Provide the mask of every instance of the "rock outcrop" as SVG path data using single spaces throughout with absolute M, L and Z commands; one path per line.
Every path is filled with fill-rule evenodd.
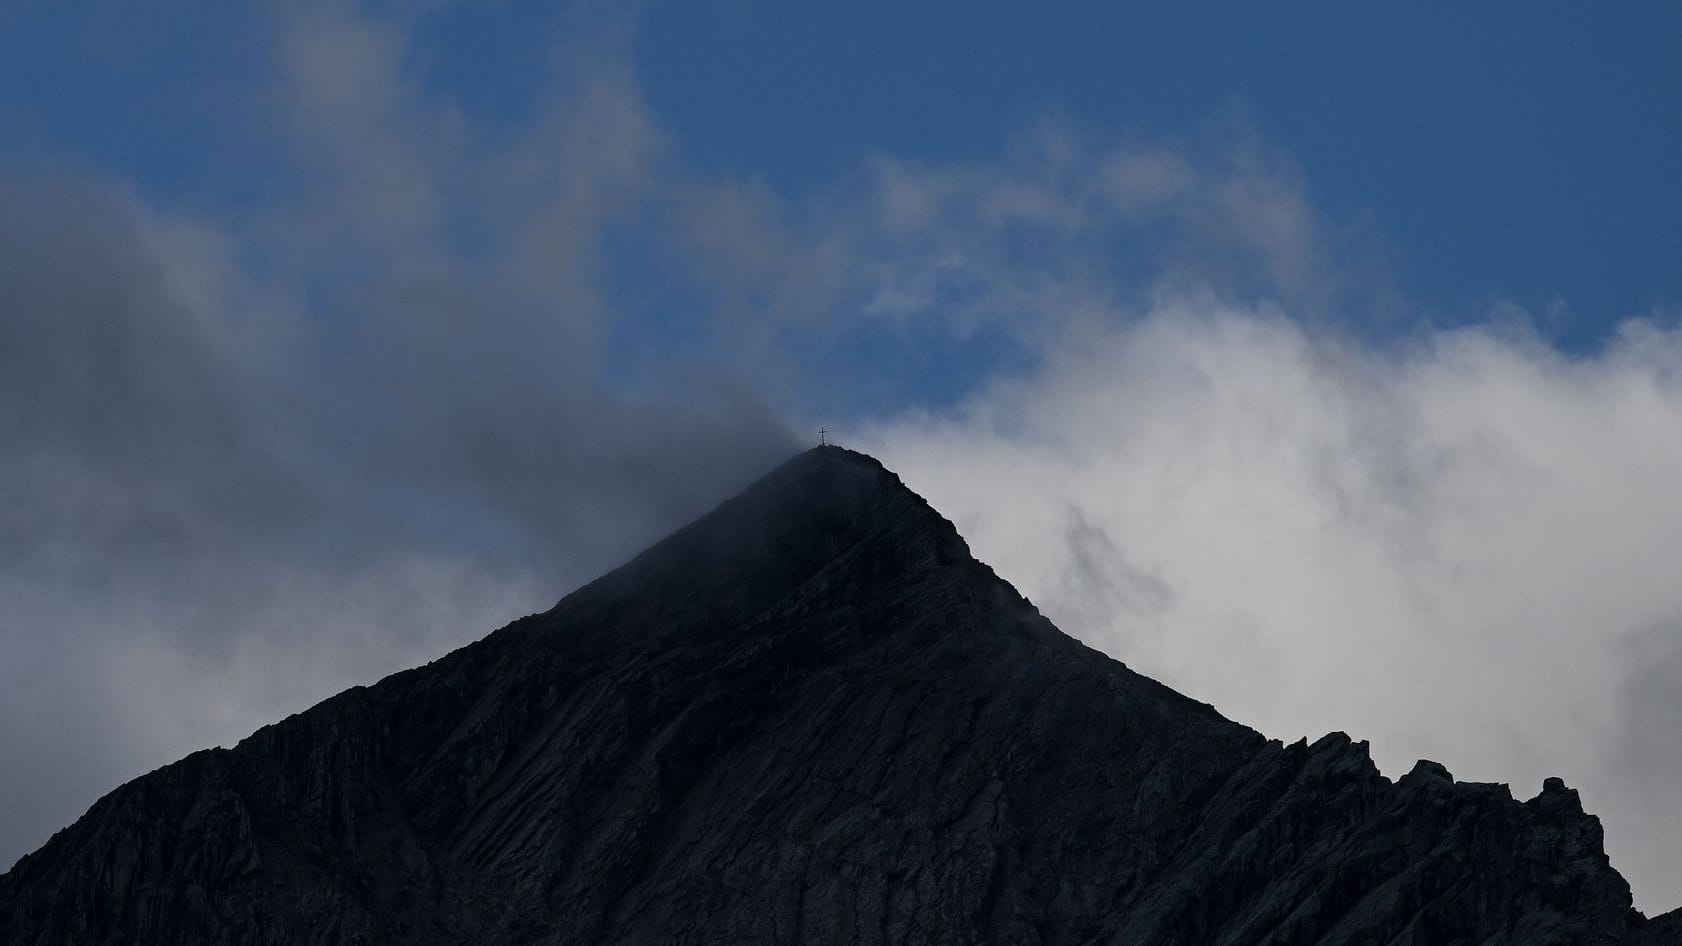
M 1393 784 L 1374 769 L 1365 744 L 1335 733 L 1309 745 L 1272 742 L 1063 635 L 969 551 L 952 526 L 872 459 L 830 446 L 800 455 L 718 509 L 561 602 L 425 666 L 343 693 L 227 748 L 199 752 L 119 788 L 0 879 L 0 942 L 11 944 L 899 943 L 1344 944 L 1649 944 L 1681 942 L 1678 914 L 1646 920 L 1602 851 L 1600 824 L 1561 783 L 1520 802 L 1502 785 L 1459 783 L 1427 761 Z

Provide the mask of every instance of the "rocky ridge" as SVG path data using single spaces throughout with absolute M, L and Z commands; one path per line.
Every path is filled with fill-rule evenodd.
M 0 879 L 0 942 L 19 944 L 743 943 L 1528 944 L 1682 944 L 1682 912 L 1645 919 L 1603 852 L 1600 824 L 1557 779 L 1523 802 L 1501 785 L 1459 783 L 1428 761 L 1393 783 L 1376 770 L 1363 743 L 1338 734 L 1286 747 L 1067 638 L 971 554 L 953 527 L 871 458 L 829 446 L 799 455 L 731 501 L 556 605 L 429 664 L 341 694 L 227 748 L 199 752 L 119 788 Z

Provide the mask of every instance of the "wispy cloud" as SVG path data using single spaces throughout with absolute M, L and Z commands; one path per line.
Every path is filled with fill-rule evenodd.
M 378 15 L 350 2 L 278 6 L 254 70 L 265 82 L 238 132 L 270 149 L 263 170 L 229 206 L 148 200 L 101 173 L 25 175 L 8 168 L 0 207 L 0 533 L 0 751 L 31 762 L 0 771 L 0 862 L 33 846 L 119 780 L 467 640 L 608 567 L 796 447 L 786 425 L 845 425 L 954 519 L 979 551 L 1072 633 L 1278 737 L 1344 729 L 1367 739 L 1392 772 L 1425 755 L 1465 776 L 1527 784 L 1563 773 L 1606 818 L 1614 857 L 1647 903 L 1682 900 L 1672 863 L 1674 687 L 1682 602 L 1666 577 L 1682 530 L 1672 492 L 1682 468 L 1682 345 L 1670 319 L 1633 320 L 1602 352 L 1568 358 L 1523 330 L 1524 313 L 1492 313 L 1475 329 L 1437 330 L 1398 301 L 1374 233 L 1318 213 L 1310 184 L 1238 116 L 1219 116 L 1191 142 L 1104 137 L 1071 122 L 1045 121 L 986 157 L 944 162 L 880 152 L 836 180 L 793 193 L 762 179 L 697 172 L 643 100 L 623 14 L 593 10 L 569 20 L 520 116 L 489 121 L 429 82 L 425 3 Z

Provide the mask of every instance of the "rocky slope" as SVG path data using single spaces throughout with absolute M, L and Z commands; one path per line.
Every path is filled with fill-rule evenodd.
M 119 788 L 0 879 L 0 941 L 8 944 L 763 943 L 1498 944 L 1682 943 L 1682 916 L 1645 920 L 1602 851 L 1600 826 L 1557 781 L 1522 803 L 1500 785 L 1458 783 L 1426 761 L 1394 784 L 1377 773 L 1363 744 L 1336 733 L 1309 745 L 1275 743 L 1065 637 L 969 552 L 951 525 L 868 456 L 823 447 L 795 458 L 738 497 L 562 602 L 426 666 L 339 695 L 228 748 L 200 752 Z

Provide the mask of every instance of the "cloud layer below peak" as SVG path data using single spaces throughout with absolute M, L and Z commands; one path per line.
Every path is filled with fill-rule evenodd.
M 156 182 L 119 168 L 0 170 L 0 648 L 0 753 L 27 763 L 0 769 L 0 867 L 125 778 L 437 653 L 536 608 L 673 528 L 800 445 L 789 430 L 827 424 L 892 466 L 958 523 L 974 547 L 1070 632 L 1275 737 L 1351 731 L 1394 773 L 1427 756 L 1468 777 L 1531 786 L 1560 773 L 1605 817 L 1612 856 L 1646 905 L 1682 903 L 1674 786 L 1682 782 L 1682 587 L 1670 574 L 1682 550 L 1682 338 L 1671 319 L 1632 320 L 1596 351 L 1565 355 L 1499 307 L 1441 330 L 1401 297 L 1373 228 L 1327 218 L 1293 163 L 1235 113 L 1216 114 L 1195 141 L 1102 134 L 1073 121 L 1042 121 L 963 159 L 864 150 L 834 178 L 778 187 L 773 178 L 700 169 L 646 101 L 628 20 L 587 4 L 519 38 L 536 66 L 470 96 L 447 82 L 432 31 L 465 7 L 313 2 L 250 10 L 234 100 L 175 121 L 238 180 Z
M 1235 306 L 1198 295 L 1163 297 L 1136 322 L 1072 328 L 1034 372 L 981 391 L 952 411 L 887 421 L 863 440 L 959 525 L 981 557 L 1009 576 L 1065 630 L 1239 719 L 1286 741 L 1340 729 L 1371 740 L 1378 764 L 1394 777 L 1422 757 L 1443 761 L 1462 779 L 1511 782 L 1524 798 L 1548 775 L 1563 774 L 1607 824 L 1610 851 L 1645 903 L 1682 901 L 1662 812 L 1672 806 L 1682 769 L 1669 749 L 1682 698 L 1659 682 L 1682 654 L 1682 589 L 1673 575 L 1682 547 L 1682 332 L 1635 320 L 1597 355 L 1569 359 L 1527 336 L 1484 327 L 1426 333 L 1408 343 L 1380 346 L 1312 333 L 1274 308 Z

